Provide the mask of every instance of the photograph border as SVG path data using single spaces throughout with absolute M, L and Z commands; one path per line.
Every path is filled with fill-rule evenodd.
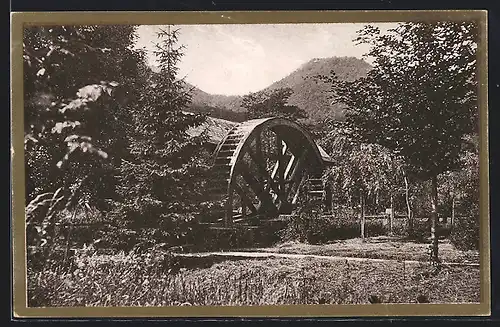
M 338 317 L 441 316 L 489 316 L 491 312 L 490 233 L 489 214 L 488 119 L 487 10 L 417 10 L 385 11 L 379 10 L 357 11 L 205 11 L 149 12 L 145 11 L 121 12 L 11 12 L 11 183 L 12 211 L 11 216 L 12 274 L 13 318 L 40 318 L 135 317 L 144 318 L 167 317 Z M 243 306 L 196 306 L 164 307 L 71 307 L 27 308 L 26 261 L 24 144 L 23 67 L 22 55 L 23 49 L 23 27 L 31 25 L 53 25 L 118 24 L 148 25 L 233 24 L 331 23 L 355 23 L 421 21 L 438 21 L 442 20 L 464 21 L 475 20 L 479 23 L 479 35 L 477 68 L 478 73 L 480 132 L 480 250 L 481 284 L 480 303 L 438 304 L 295 305 Z

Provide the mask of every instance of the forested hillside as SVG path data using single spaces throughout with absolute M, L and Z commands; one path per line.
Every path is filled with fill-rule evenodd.
M 304 64 L 294 71 L 285 77 L 262 90 L 256 93 L 273 91 L 282 88 L 290 88 L 293 92 L 289 99 L 289 104 L 298 106 L 304 110 L 308 115 L 310 122 L 320 121 L 327 117 L 335 119 L 340 119 L 344 117 L 341 104 L 331 104 L 329 91 L 330 85 L 319 80 L 316 76 L 327 76 L 333 71 L 341 81 L 352 81 L 366 75 L 371 67 L 367 62 L 353 57 L 332 57 L 330 58 L 315 58 Z M 243 119 L 245 110 L 242 106 L 242 96 L 230 96 L 209 94 L 194 86 L 187 84 L 192 91 L 192 101 L 191 110 L 198 112 L 205 112 L 217 118 L 221 118 L 238 121 Z
M 293 93 L 288 100 L 290 104 L 298 106 L 306 111 L 311 121 L 319 121 L 327 117 L 335 119 L 343 118 L 344 116 L 341 104 L 331 104 L 330 93 L 329 94 L 330 85 L 321 82 L 317 77 L 318 75 L 322 76 L 329 75 L 333 71 L 340 81 L 353 81 L 361 77 L 365 76 L 371 67 L 367 62 L 353 57 L 333 57 L 331 58 L 319 58 L 313 59 L 302 66 L 284 78 L 274 83 L 264 90 L 265 91 L 278 89 L 288 87 L 292 89 Z

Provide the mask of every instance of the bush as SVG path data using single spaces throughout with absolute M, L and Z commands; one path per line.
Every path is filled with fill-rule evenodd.
M 281 230 L 279 235 L 282 241 L 290 241 L 297 240 L 303 242 L 307 242 L 311 244 L 321 244 L 333 240 L 355 238 L 360 237 L 360 224 L 359 219 L 353 217 L 347 212 L 339 211 L 333 216 L 322 215 L 320 212 L 306 209 L 297 214 L 292 216 L 291 220 L 287 226 Z M 376 221 L 366 220 L 365 225 L 365 237 L 372 237 L 387 234 L 387 230 L 381 221 Z
M 161 281 L 161 277 L 175 268 L 175 262 L 171 254 L 155 247 L 143 252 L 137 252 L 131 251 L 127 253 L 122 251 L 112 255 L 98 255 L 95 247 L 91 245 L 78 250 L 71 259 L 71 269 L 61 269 L 57 266 L 49 266 L 41 271 L 28 271 L 28 307 L 47 306 L 55 306 L 62 304 L 72 306 L 81 306 L 86 299 L 93 298 L 93 302 L 99 305 L 106 305 L 107 298 L 112 297 L 122 299 L 133 293 L 133 288 L 140 286 L 147 287 L 146 283 L 140 283 L 149 278 L 156 278 Z
M 405 235 L 408 239 L 413 240 L 419 242 L 426 242 L 427 239 L 430 235 L 430 222 L 428 219 L 422 220 L 418 219 L 414 219 L 413 222 L 412 228 L 405 231 Z
M 450 240 L 455 247 L 460 250 L 478 250 L 480 246 L 480 235 L 479 218 L 478 214 L 473 216 L 457 217 L 455 220 L 450 236 Z
M 403 236 L 409 240 L 412 240 L 418 242 L 426 242 L 430 236 L 431 225 L 429 219 L 414 219 L 411 231 L 406 225 L 402 225 L 395 233 Z M 436 236 L 439 238 L 447 238 L 450 234 L 450 228 L 446 225 L 438 222 L 436 229 Z

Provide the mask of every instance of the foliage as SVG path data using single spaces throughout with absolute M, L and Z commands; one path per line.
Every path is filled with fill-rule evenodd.
M 86 220 L 89 220 L 89 216 L 93 214 L 95 220 L 99 219 L 99 212 L 90 208 L 83 198 L 77 196 L 78 188 L 73 189 L 69 196 L 65 195 L 61 187 L 54 192 L 50 192 L 38 195 L 26 207 L 26 232 L 27 262 L 30 269 L 37 271 L 53 266 L 64 268 L 69 261 L 71 256 L 70 249 L 75 243 L 80 246 L 85 242 L 88 244 L 100 242 L 92 233 L 85 233 L 80 230 L 76 233 L 72 234 L 74 224 L 78 225 L 78 221 L 82 219 L 78 216 L 84 215 Z M 78 198 L 76 204 L 74 198 Z
M 348 107 L 347 120 L 351 122 L 359 139 L 384 146 L 403 156 L 413 172 L 425 180 L 446 170 L 452 170 L 458 167 L 458 157 L 465 134 L 477 131 L 477 82 L 475 75 L 477 28 L 474 23 L 452 22 L 441 22 L 437 23 L 402 23 L 389 34 L 381 35 L 377 28 L 370 26 L 361 31 L 357 41 L 372 46 L 367 55 L 375 58 L 374 67 L 366 77 L 352 82 L 338 82 L 334 84 L 337 99 Z
M 177 46 L 178 30 L 172 30 L 169 26 L 167 30 L 162 30 L 157 34 L 161 41 L 156 46 L 155 54 L 159 62 L 160 72 L 151 76 L 151 81 L 142 91 L 136 109 L 133 113 L 135 127 L 130 136 L 129 158 L 121 162 L 119 175 L 120 183 L 120 192 L 123 198 L 114 215 L 115 219 L 129 221 L 137 228 L 145 227 L 162 229 L 166 231 L 171 230 L 171 223 L 178 225 L 188 223 L 192 220 L 189 215 L 203 199 L 204 182 L 203 177 L 208 168 L 207 162 L 208 154 L 203 147 L 203 137 L 191 137 L 186 132 L 189 128 L 197 126 L 204 121 L 204 116 L 185 112 L 191 100 L 190 94 L 186 91 L 184 80 L 177 78 L 178 70 L 177 66 L 183 54 L 183 46 Z M 178 232 L 174 227 L 173 233 Z
M 355 197 L 359 197 L 360 192 L 368 195 L 385 192 L 386 194 L 397 191 L 397 177 L 401 177 L 399 162 L 390 151 L 376 144 L 343 144 L 336 147 L 335 158 L 336 164 L 328 169 L 325 178 L 332 184 L 332 188 L 338 191 L 337 196 L 347 196 L 349 200 Z
M 38 194 L 50 191 L 62 186 L 65 192 L 84 181 L 84 185 L 79 185 L 93 199 L 100 208 L 106 209 L 103 200 L 107 197 L 112 197 L 114 189 L 113 170 L 124 146 L 124 131 L 128 121 L 126 109 L 138 94 L 133 81 L 137 81 L 138 70 L 143 56 L 142 52 L 130 50 L 135 38 L 135 27 L 128 25 L 119 26 L 105 25 L 87 26 L 30 26 L 25 28 L 23 42 L 24 76 L 25 147 L 27 172 L 27 203 Z
M 234 111 L 216 106 L 216 107 L 208 105 L 195 104 L 191 104 L 188 111 L 195 113 L 199 113 L 204 114 L 213 118 L 223 119 L 234 122 L 242 122 L 247 120 L 247 112 L 240 112 Z
M 27 259 L 31 267 L 40 267 L 44 265 L 47 260 L 50 260 L 53 253 L 55 240 L 55 223 L 54 218 L 64 198 L 61 194 L 62 189 L 60 187 L 56 192 L 40 194 L 28 203 L 26 207 L 26 219 Z
M 336 208 L 331 215 L 324 215 L 317 209 L 321 205 L 316 201 L 312 201 L 304 196 L 299 196 L 299 201 L 296 209 L 285 226 L 278 233 L 281 242 L 293 241 L 306 242 L 310 244 L 322 244 L 336 240 L 354 238 L 358 237 L 360 232 L 360 221 L 357 217 L 353 215 L 353 210 L 347 210 L 347 208 Z M 381 222 L 370 221 L 365 224 L 365 234 L 369 237 L 386 234 L 386 229 Z M 307 189 L 302 192 L 307 194 Z
M 452 198 L 456 203 L 456 214 L 461 215 L 479 215 L 479 188 L 480 184 L 479 175 L 479 147 L 477 135 L 466 135 L 459 159 L 459 164 L 462 169 L 454 171 L 446 171 L 439 176 L 440 186 L 439 192 L 442 197 L 442 201 L 450 206 Z
M 431 198 L 432 209 L 431 219 L 434 227 L 437 219 L 437 176 L 446 171 L 452 171 L 460 168 L 459 159 L 465 135 L 477 133 L 478 124 L 477 115 L 477 86 L 476 71 L 477 25 L 472 22 L 442 22 L 432 23 L 412 22 L 402 23 L 385 34 L 381 34 L 378 28 L 369 25 L 360 31 L 357 39 L 359 43 L 371 46 L 367 56 L 374 58 L 374 66 L 367 76 L 352 82 L 338 81 L 334 76 L 330 81 L 337 101 L 347 106 L 346 120 L 352 129 L 355 139 L 364 142 L 378 144 L 391 150 L 404 159 L 405 169 L 422 180 L 431 180 Z M 433 236 L 433 254 L 437 261 L 437 238 Z
M 329 261 L 314 259 L 278 259 L 225 261 L 217 263 L 215 259 L 198 261 L 193 263 L 176 260 L 170 253 L 153 249 L 144 253 L 120 253 L 113 255 L 100 255 L 90 246 L 79 252 L 75 258 L 73 271 L 60 272 L 50 269 L 29 275 L 28 286 L 28 303 L 29 307 L 112 306 L 121 306 L 242 305 L 328 304 L 368 304 L 371 295 L 377 295 L 386 303 L 415 303 L 419 295 L 424 295 L 433 303 L 459 303 L 479 301 L 479 269 L 467 267 L 452 267 L 444 269 L 435 276 L 426 276 L 428 265 L 409 265 L 395 260 L 380 262 L 353 262 L 345 260 Z
M 363 204 L 365 213 L 379 213 L 381 209 L 390 205 L 390 197 L 398 198 L 405 190 L 402 186 L 404 174 L 402 160 L 388 149 L 376 144 L 361 143 L 352 136 L 352 128 L 345 122 L 327 120 L 324 124 L 324 129 L 320 143 L 331 156 L 335 163 L 333 166 L 328 167 L 323 177 L 327 186 L 332 193 L 332 204 L 346 204 L 352 208 L 359 208 L 359 197 L 364 195 L 365 199 Z
M 451 232 L 450 239 L 453 244 L 457 249 L 464 250 L 480 250 L 480 238 L 479 219 L 479 215 L 473 215 L 471 216 L 466 216 L 458 217 L 454 223 L 453 228 Z
M 281 117 L 296 121 L 297 120 L 307 118 L 307 115 L 305 111 L 297 106 L 288 104 L 288 100 L 293 92 L 291 88 L 284 88 L 266 92 L 251 93 L 243 97 L 242 105 L 247 111 L 248 118 L 251 119 L 269 117 Z

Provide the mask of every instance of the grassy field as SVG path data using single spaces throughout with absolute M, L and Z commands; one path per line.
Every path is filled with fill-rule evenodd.
M 314 245 L 296 242 L 289 242 L 280 244 L 275 246 L 256 249 L 244 249 L 252 251 L 283 253 L 298 254 L 307 254 L 333 256 L 365 258 L 407 260 L 425 261 L 429 260 L 428 251 L 429 244 L 403 240 L 397 237 L 379 236 L 378 237 L 366 238 L 364 242 L 359 238 L 344 240 L 333 241 L 326 244 L 318 245 Z M 459 251 L 452 245 L 448 239 L 439 240 L 439 257 L 443 262 L 456 263 L 479 263 L 479 251 Z
M 449 303 L 480 302 L 480 273 L 478 267 L 444 267 L 436 272 L 427 263 L 409 264 L 396 261 L 373 262 L 368 260 L 352 262 L 347 260 L 335 261 L 312 258 L 293 259 L 279 258 L 246 259 L 217 261 L 206 259 L 195 262 L 180 262 L 168 253 L 153 251 L 143 254 L 123 253 L 112 255 L 101 255 L 89 249 L 76 256 L 74 267 L 65 272 L 50 267 L 37 274 L 29 273 L 29 306 L 154 306 L 177 305 L 262 305 L 285 304 L 362 304 L 377 301 L 385 303 L 417 303 L 417 299 L 434 303 Z M 314 246 L 297 243 L 290 243 L 268 249 L 287 251 L 291 253 L 340 254 L 356 253 L 356 257 L 369 256 L 376 245 L 385 256 L 395 258 L 418 259 L 417 251 L 424 251 L 426 245 L 414 244 L 393 245 L 381 239 L 373 239 L 363 243 L 359 240 L 351 240 L 320 246 Z M 457 262 L 461 258 L 476 257 L 471 253 L 463 253 L 453 249 L 451 245 L 442 245 L 443 260 Z

